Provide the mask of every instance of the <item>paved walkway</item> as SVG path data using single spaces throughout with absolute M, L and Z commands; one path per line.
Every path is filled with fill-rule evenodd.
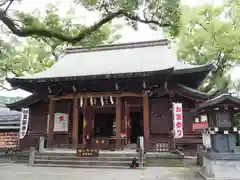
M 20 164 L 12 164 L 2 163 L 0 166 L 0 179 L 15 180 L 75 180 L 118 180 L 200 180 L 195 177 L 194 173 L 195 169 L 168 167 L 149 167 L 143 170 L 137 169 L 132 170 L 132 169 L 119 170 L 115 169 L 84 169 L 72 168 L 36 167 L 32 167 Z

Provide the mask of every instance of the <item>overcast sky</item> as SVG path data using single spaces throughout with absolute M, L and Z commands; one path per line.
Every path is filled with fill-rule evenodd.
M 124 27 L 120 32 L 122 36 L 122 38 L 118 41 L 121 42 L 132 42 L 136 41 L 155 40 L 163 38 L 162 32 L 160 31 L 154 31 L 149 28 L 148 25 L 143 24 L 139 24 L 139 29 L 137 32 L 128 27 Z M 36 9 L 44 10 L 45 6 L 49 3 L 52 3 L 57 4 L 63 16 L 66 12 L 73 4 L 69 3 L 72 0 L 22 0 L 20 4 L 16 3 L 12 5 L 10 10 L 18 10 L 28 12 L 26 11 L 31 12 L 35 10 Z M 94 13 L 89 14 L 89 12 L 86 16 L 86 12 L 82 9 L 75 14 L 77 19 L 87 23 L 92 23 L 98 19 L 98 14 Z M 182 4 L 188 5 L 194 7 L 198 6 L 205 3 L 213 3 L 214 5 L 218 5 L 222 3 L 223 0 L 182 0 Z M 2 90 L 4 91 L 0 91 L 0 95 L 9 96 L 27 96 L 30 94 L 28 93 L 20 90 L 12 91 L 6 91 Z M 237 70 L 233 70 L 232 75 L 235 80 L 238 77 L 236 71 L 237 73 Z

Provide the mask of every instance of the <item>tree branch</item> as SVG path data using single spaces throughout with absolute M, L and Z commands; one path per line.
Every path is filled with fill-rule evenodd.
M 207 32 L 208 32 L 207 28 L 204 26 L 202 26 L 204 25 L 199 22 L 197 22 L 195 23 L 199 25 Z
M 22 28 L 18 28 L 15 24 L 12 19 L 7 16 L 1 8 L 0 10 L 0 21 L 1 21 L 10 29 L 12 33 L 20 37 L 34 36 L 32 35 L 38 36 L 52 38 L 56 38 L 63 41 L 74 44 L 82 40 L 86 37 L 90 35 L 94 32 L 98 30 L 100 28 L 105 24 L 111 21 L 116 18 L 118 18 L 124 16 L 131 20 L 136 21 L 147 24 L 154 24 L 160 27 L 166 27 L 170 25 L 170 23 L 161 23 L 157 21 L 153 20 L 145 20 L 140 18 L 140 17 L 132 15 L 128 13 L 123 10 L 119 10 L 119 11 L 113 13 L 109 13 L 106 17 L 102 19 L 98 22 L 82 31 L 76 36 L 74 37 L 70 37 L 65 35 L 60 32 L 54 32 L 53 30 L 44 28 L 35 28 L 37 27 L 32 28 L 26 27 Z
M 152 24 L 156 25 L 160 27 L 167 27 L 171 24 L 169 23 L 161 23 L 155 20 L 152 20 L 142 19 L 138 16 L 135 16 L 123 11 L 122 10 L 122 14 L 126 17 L 131 20 L 140 22 L 146 24 Z
M 6 0 L 2 2 L 1 1 L 0 6 L 4 6 L 8 1 L 9 0 Z

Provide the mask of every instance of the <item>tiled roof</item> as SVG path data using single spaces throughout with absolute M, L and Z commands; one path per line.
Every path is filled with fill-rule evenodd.
M 106 77 L 115 74 L 134 73 L 155 72 L 167 70 L 173 70 L 174 73 L 181 73 L 189 71 L 209 71 L 212 65 L 207 65 L 199 66 L 186 64 L 178 61 L 176 55 L 168 46 L 168 40 L 160 40 L 158 41 L 149 41 L 145 42 L 131 43 L 111 45 L 105 45 L 96 47 L 91 49 L 75 47 L 67 49 L 66 54 L 56 63 L 50 68 L 42 72 L 33 75 L 22 77 L 14 78 L 12 79 L 27 80 L 56 78 L 71 77 L 101 76 L 105 75 Z

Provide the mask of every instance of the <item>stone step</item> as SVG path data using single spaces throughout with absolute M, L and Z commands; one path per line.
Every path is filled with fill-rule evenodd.
M 153 166 L 166 167 L 180 167 L 184 166 L 184 161 L 181 159 L 148 159 L 147 157 L 146 161 L 146 165 L 148 166 L 152 166 L 151 167 Z
M 24 161 L 28 161 L 29 160 L 29 156 L 27 155 L 25 156 L 15 156 L 11 157 L 11 160 L 15 161 L 19 160 L 19 161 L 23 160 Z
M 28 159 L 24 160 L 20 160 L 16 159 L 18 160 L 14 160 L 14 164 L 15 163 L 28 164 L 29 162 L 29 160 Z
M 110 152 L 102 153 L 99 154 L 99 157 L 78 157 L 77 158 L 76 153 L 46 153 L 42 153 L 36 152 L 35 157 L 35 164 L 38 165 L 45 165 L 43 166 L 50 164 L 50 166 L 56 165 L 64 167 L 74 166 L 87 167 L 91 166 L 98 167 L 106 166 L 121 167 L 129 167 L 130 164 L 132 160 L 137 154 L 135 153 L 114 153 Z M 25 152 L 19 152 L 12 158 L 14 162 L 19 163 L 23 163 L 25 164 L 29 162 L 29 153 Z
M 150 164 L 145 165 L 148 167 L 183 167 L 183 165 L 181 164 L 157 164 L 159 163 L 155 164 L 152 163 Z
M 101 153 L 100 152 L 99 157 L 136 157 L 139 155 L 136 153 L 120 153 L 122 152 L 117 153 L 105 152 L 106 153 Z M 37 152 L 36 151 L 36 156 L 76 156 L 76 153 L 57 153 L 41 152 L 42 153 Z
M 150 163 L 153 162 L 153 163 L 156 162 L 171 163 L 180 163 L 178 162 L 184 163 L 182 161 L 184 160 L 182 159 L 150 159 L 146 158 L 146 161 Z
M 178 163 L 170 163 L 156 162 L 150 162 L 152 163 L 148 162 L 146 164 L 147 167 L 184 167 L 184 164 Z
M 136 150 L 137 149 L 137 145 L 135 144 L 128 144 L 124 147 L 130 149 L 135 149 Z
M 3 156 L 5 157 L 0 157 L 0 163 L 6 163 L 11 161 L 9 157 Z
M 182 159 L 185 157 L 178 154 L 174 154 L 169 152 L 160 152 L 158 153 L 147 153 L 146 156 L 148 159 Z
M 89 161 L 91 160 L 86 161 L 80 160 L 35 160 L 34 163 L 37 164 L 53 164 L 70 165 L 88 165 L 105 166 L 129 166 L 131 163 L 131 161 L 103 161 L 93 160 Z
M 123 161 L 125 160 L 130 161 L 135 157 L 85 157 L 69 156 L 54 156 L 40 155 L 42 156 L 39 155 L 35 156 L 35 159 L 40 160 L 94 160 L 109 161 L 109 160 L 112 161 Z
M 28 166 L 43 167 L 60 167 L 75 168 L 99 168 L 114 169 L 132 169 L 128 166 L 107 166 L 91 165 L 70 165 L 54 164 L 36 164 L 32 165 L 28 165 Z M 140 169 L 144 169 L 142 168 L 138 168 L 135 170 Z
M 130 165 L 134 157 L 138 158 L 138 154 L 134 152 L 125 152 L 120 151 L 118 152 L 100 152 L 98 157 L 80 157 L 76 156 L 76 153 L 70 152 L 36 152 L 35 155 L 34 165 L 44 166 L 65 167 L 94 167 L 101 167 L 107 168 L 111 167 L 118 168 L 118 167 L 123 168 L 129 168 Z M 20 159 L 22 158 L 20 155 Z M 24 154 L 23 157 L 25 156 L 26 157 Z
M 120 166 L 129 166 L 131 162 L 134 157 L 138 158 L 138 154 L 133 152 L 127 153 L 129 152 L 124 152 L 118 151 L 120 152 L 101 152 L 98 157 L 77 157 L 75 153 L 70 153 L 62 152 L 58 153 L 54 152 L 46 152 L 40 153 L 36 151 L 35 162 L 40 165 L 46 165 L 50 164 L 51 166 L 54 164 L 59 165 L 63 167 L 72 166 L 92 166 L 96 167 L 103 166 L 112 166 L 116 167 Z M 184 157 L 177 154 L 173 154 L 169 152 L 153 153 L 146 153 L 145 161 L 147 166 L 155 166 L 170 167 L 174 167 L 185 166 L 183 161 Z M 26 153 L 17 153 L 13 160 L 19 163 L 28 163 L 29 159 L 29 154 L 25 152 Z

